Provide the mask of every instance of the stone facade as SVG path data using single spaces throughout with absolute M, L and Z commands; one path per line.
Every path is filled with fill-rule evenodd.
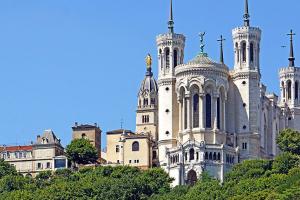
M 66 168 L 68 167 L 68 163 L 67 159 L 64 155 L 64 148 L 61 146 L 60 141 L 55 135 L 52 130 L 46 130 L 42 136 L 37 136 L 36 143 L 26 146 L 5 146 L 0 149 L 0 157 L 15 167 L 17 171 L 25 175 L 29 175 L 35 177 L 39 172 L 49 170 L 53 171 L 57 169 Z
M 272 158 L 279 153 L 276 143 L 276 138 L 280 130 L 287 128 L 300 129 L 299 123 L 295 123 L 300 120 L 300 98 L 299 94 L 300 68 L 295 67 L 293 53 L 290 56 L 290 67 L 280 69 L 281 98 L 273 93 L 267 93 L 267 87 L 261 82 L 260 63 L 260 46 L 262 31 L 257 27 L 251 27 L 248 10 L 248 2 L 246 0 L 244 20 L 244 25 L 233 29 L 232 34 L 234 49 L 234 65 L 232 69 L 224 64 L 223 49 L 221 51 L 220 62 L 216 62 L 205 53 L 203 40 L 205 33 L 201 33 L 201 51 L 190 61 L 184 63 L 185 36 L 174 32 L 173 12 L 170 16 L 168 33 L 158 35 L 156 39 L 158 52 L 158 90 L 151 90 L 143 83 L 148 79 L 146 75 L 138 95 L 139 100 L 137 114 L 137 132 L 151 135 L 155 133 L 152 137 L 153 149 L 158 148 L 158 165 L 163 168 L 175 179 L 172 185 L 185 184 L 193 184 L 204 170 L 222 181 L 226 172 L 235 164 L 247 159 L 264 158 Z M 151 107 L 140 102 L 145 96 L 155 98 Z M 151 122 L 143 121 L 144 114 L 139 113 L 147 113 Z M 150 65 L 151 81 L 156 86 L 155 78 L 153 78 Z M 292 36 L 291 32 L 291 52 L 293 51 Z
M 152 142 L 150 136 L 146 134 L 137 134 L 132 132 L 128 130 L 121 129 L 107 132 L 107 151 L 106 153 L 107 165 L 114 165 L 112 166 L 121 165 L 125 165 L 129 166 L 138 167 L 142 169 L 147 169 L 152 167 Z
M 79 125 L 76 121 L 75 124 L 76 125 L 72 127 L 73 132 L 72 136 L 73 140 L 76 139 L 82 139 L 80 138 L 88 139 L 93 146 L 97 149 L 99 159 L 98 159 L 101 163 L 101 134 L 102 132 L 99 126 L 95 123 L 94 125 L 84 124 Z

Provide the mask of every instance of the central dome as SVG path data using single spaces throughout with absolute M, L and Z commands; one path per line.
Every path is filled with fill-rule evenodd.
M 229 69 L 228 68 L 225 64 L 217 62 L 208 57 L 209 56 L 205 53 L 199 53 L 196 57 L 185 64 L 179 65 L 177 66 L 175 70 L 175 74 L 176 76 L 180 76 L 180 75 L 192 72 L 196 72 L 197 74 L 201 74 L 208 71 L 220 72 L 226 76 L 225 74 L 228 74 Z

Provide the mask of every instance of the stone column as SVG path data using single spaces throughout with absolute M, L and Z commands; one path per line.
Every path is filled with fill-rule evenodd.
M 294 80 L 290 80 L 292 81 L 291 88 L 291 101 L 292 105 L 294 105 L 295 99 L 295 81 Z
M 185 124 L 185 119 L 186 121 L 185 117 L 186 109 L 185 108 L 186 100 L 184 95 L 182 98 L 182 130 L 185 130 L 186 129 Z
M 191 95 L 189 94 L 186 95 L 187 107 L 187 129 L 190 130 L 191 130 L 191 113 L 192 115 L 191 110 L 191 97 L 190 99 Z
M 226 132 L 226 100 L 224 100 L 226 99 L 222 100 L 222 117 L 223 115 L 222 120 L 222 126 L 223 132 Z
M 205 120 L 204 115 L 205 117 L 204 100 L 205 95 L 204 93 L 200 93 L 199 96 L 199 128 L 201 129 L 205 129 L 205 123 L 204 125 Z
M 214 130 L 217 130 L 217 100 L 218 96 L 214 94 L 212 98 L 212 126 Z
M 246 44 L 246 67 L 249 67 L 250 69 L 250 44 L 248 41 Z
M 182 129 L 182 99 L 181 99 L 178 101 L 179 105 L 179 130 L 181 133 Z

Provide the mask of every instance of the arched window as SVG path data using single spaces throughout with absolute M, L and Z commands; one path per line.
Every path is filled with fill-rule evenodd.
M 145 98 L 143 104 L 144 102 L 144 106 L 148 106 L 148 100 L 149 99 Z
M 250 62 L 253 62 L 254 60 L 254 46 L 252 42 L 250 45 Z
M 199 95 L 197 94 L 196 93 L 193 97 L 193 128 L 198 128 L 199 126 Z
M 216 152 L 214 152 L 213 156 L 213 160 L 216 160 L 217 159 Z
M 165 58 L 166 56 L 165 61 L 166 59 L 166 68 L 169 68 L 170 66 L 170 51 L 168 47 L 166 50 Z
M 182 51 L 181 49 L 180 62 L 181 63 L 183 63 L 184 55 L 183 49 Z
M 221 157 L 220 153 L 218 153 L 217 160 L 220 161 L 221 161 Z
M 176 50 L 174 50 L 173 61 L 174 69 L 178 64 L 178 51 Z
M 288 99 L 291 99 L 291 93 L 292 89 L 291 86 L 291 82 L 289 79 L 287 86 Z
M 206 128 L 211 128 L 212 124 L 211 126 L 211 96 L 210 94 L 206 94 Z
M 197 181 L 197 174 L 194 170 L 190 170 L 187 175 L 187 184 L 193 186 Z
M 194 156 L 195 152 L 193 148 L 192 149 L 191 148 L 189 152 L 190 160 L 194 160 Z
M 157 152 L 155 151 L 153 151 L 153 156 L 152 154 L 153 159 L 156 159 L 157 157 Z
M 281 86 L 282 84 L 283 97 L 284 98 L 286 98 L 285 89 L 284 82 L 282 80 Z
M 246 42 L 242 43 L 242 61 L 245 62 L 246 62 L 246 43 L 244 43 Z
M 163 50 L 159 49 L 159 53 L 160 63 L 161 71 L 163 68 L 163 62 L 162 51 Z
M 205 152 L 205 160 L 208 160 L 208 154 L 209 153 Z
M 240 53 L 238 47 L 238 43 L 236 43 L 235 46 L 236 50 L 236 54 L 237 58 L 236 59 L 239 64 L 239 58 L 240 60 L 239 56 L 240 58 Z
M 82 139 L 86 139 L 86 134 L 84 132 L 82 135 Z
M 219 130 L 221 126 L 221 122 L 220 109 L 220 98 L 217 98 L 217 127 Z
M 299 85 L 297 80 L 295 83 L 295 99 L 298 99 L 299 97 Z
M 139 142 L 136 141 L 132 143 L 132 151 L 139 151 Z
M 210 151 L 209 156 L 209 160 L 212 160 L 212 153 Z
M 187 102 L 185 98 L 183 99 L 184 103 L 184 129 L 187 129 L 187 111 L 188 107 L 187 106 Z

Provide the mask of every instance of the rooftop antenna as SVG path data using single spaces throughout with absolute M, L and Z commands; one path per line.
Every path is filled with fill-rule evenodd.
M 120 126 L 121 124 L 121 129 L 123 129 L 124 121 L 123 117 L 122 119 L 121 117 Z

